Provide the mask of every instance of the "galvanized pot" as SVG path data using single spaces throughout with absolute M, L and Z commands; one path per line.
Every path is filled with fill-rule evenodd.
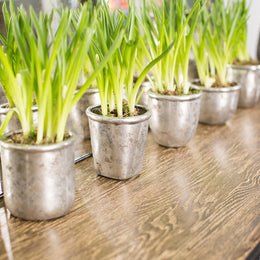
M 212 125 L 220 125 L 224 124 L 232 117 L 235 112 L 237 108 L 238 103 L 240 86 L 236 86 L 221 88 L 208 88 L 196 86 L 201 90 L 202 94 L 201 99 L 201 104 L 199 122 L 202 123 Z
M 259 100 L 260 90 L 260 65 L 230 65 L 227 70 L 228 72 L 228 77 L 230 82 L 236 82 L 241 86 L 238 104 L 238 107 L 243 108 L 249 108 L 253 107 L 257 104 Z
M 170 147 L 178 147 L 185 146 L 191 139 L 195 133 L 198 123 L 199 119 L 200 105 L 200 101 L 201 93 L 183 96 L 174 96 L 162 95 L 149 91 L 149 95 L 150 101 L 149 108 L 151 109 L 152 115 L 150 121 L 150 128 L 154 138 L 157 143 L 163 146 Z
M 7 133 L 13 131 L 17 131 L 17 130 L 21 129 L 21 125 L 18 119 L 15 115 L 13 115 L 5 129 L 4 133 Z M 8 112 L 10 111 L 10 108 L 8 107 L 8 103 L 6 103 L 0 105 L 0 123 L 1 125 L 4 121 Z M 37 106 L 33 106 L 32 108 L 33 114 L 33 120 L 35 125 L 37 125 L 38 119 L 38 110 Z
M 89 118 L 92 150 L 95 168 L 98 174 L 110 178 L 120 180 L 128 179 L 138 174 L 142 170 L 145 147 L 148 129 L 148 121 L 151 115 L 150 111 L 141 106 L 136 105 L 146 111 L 144 114 L 138 116 L 122 118 L 104 117 L 106 116 L 99 115 L 93 112 L 98 106 L 89 107 L 86 111 L 86 113 Z
M 100 103 L 100 97 L 98 89 L 94 88 L 89 88 L 85 93 L 79 101 L 72 109 L 68 117 L 66 128 L 71 130 L 76 136 L 77 141 L 79 141 L 90 138 L 90 134 L 88 118 L 86 116 L 85 112 L 87 108 L 88 107 L 94 105 L 99 105 Z
M 68 213 L 74 202 L 75 191 L 74 176 L 74 150 L 73 146 L 74 138 L 72 135 L 69 139 L 60 143 L 45 145 L 28 145 L 8 143 L 8 141 L 2 140 L 1 143 L 2 173 L 3 181 L 4 199 L 6 207 L 8 208 L 12 215 L 27 220 L 46 220 L 60 217 Z

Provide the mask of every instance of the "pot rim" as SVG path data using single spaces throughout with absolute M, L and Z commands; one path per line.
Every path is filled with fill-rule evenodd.
M 6 142 L 6 138 L 7 140 L 9 136 L 15 133 L 21 133 L 22 131 L 23 130 L 19 130 L 15 131 L 12 131 L 5 134 L 0 139 L 0 146 L 6 149 L 12 149 L 29 152 L 45 152 L 49 151 L 58 150 L 63 147 L 70 146 L 75 140 L 75 135 L 71 132 L 69 132 L 70 137 L 67 139 L 61 142 L 52 144 L 30 145 L 26 144 L 10 143 Z
M 4 104 L 0 104 L 0 114 L 6 114 L 12 109 L 14 108 L 7 107 L 9 108 L 5 107 L 10 104 L 8 103 L 2 103 Z M 37 105 L 33 105 L 32 108 L 32 110 L 33 112 L 38 111 L 38 107 Z
M 200 79 L 196 79 L 191 82 L 192 87 L 196 89 L 200 89 L 203 92 L 217 93 L 224 92 L 231 92 L 240 90 L 241 86 L 239 85 L 231 86 L 223 88 L 215 88 L 209 87 L 211 88 L 204 88 L 206 87 L 196 85 L 196 82 L 200 81 L 198 80 Z
M 243 65 L 229 64 L 228 67 L 229 68 L 243 70 L 254 70 L 252 71 L 260 70 L 260 64 L 258 65 Z
M 110 117 L 96 114 L 92 112 L 92 109 L 97 108 L 102 106 L 100 105 L 93 105 L 95 106 L 91 106 L 86 109 L 86 115 L 92 120 L 104 123 L 115 124 L 119 125 L 120 124 L 135 124 L 148 120 L 151 116 L 151 112 L 147 107 L 140 105 L 135 105 L 135 106 L 146 110 L 146 112 L 144 114 L 136 116 L 126 117 L 122 118 L 114 117 Z
M 149 97 L 152 98 L 163 100 L 175 101 L 176 102 L 185 101 L 189 101 L 199 99 L 201 96 L 201 92 L 194 94 L 187 95 L 181 96 L 176 96 L 164 95 L 156 93 L 155 93 L 151 90 L 149 90 L 148 93 Z M 194 88 L 192 85 L 192 88 L 196 89 L 198 88 Z

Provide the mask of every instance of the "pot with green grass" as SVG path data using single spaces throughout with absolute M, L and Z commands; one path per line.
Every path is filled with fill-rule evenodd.
M 199 36 L 198 41 L 193 40 L 192 47 L 197 65 L 199 80 L 193 82 L 193 85 L 202 91 L 200 117 L 199 122 L 211 125 L 218 125 L 225 124 L 233 115 L 237 108 L 240 86 L 235 82 L 229 82 L 226 69 L 231 60 L 233 60 L 233 42 L 238 40 L 239 31 L 240 26 L 245 22 L 239 18 L 239 7 L 233 8 L 230 2 L 227 7 L 222 0 L 217 0 L 211 4 L 211 12 L 209 15 L 209 11 L 205 5 L 200 17 L 197 28 Z
M 85 58 L 92 42 L 91 40 L 96 28 L 96 16 L 89 20 L 86 6 L 81 6 L 80 15 L 77 25 L 72 31 L 73 36 L 68 42 L 68 32 L 74 15 L 73 11 L 66 8 L 62 10 L 60 23 L 54 35 L 51 29 L 51 25 L 53 14 L 47 15 L 40 13 L 38 18 L 31 7 L 29 16 L 22 6 L 16 12 L 12 1 L 10 1 L 10 14 L 4 4 L 5 12 L 10 15 L 15 43 L 20 52 L 23 67 L 16 75 L 12 68 L 12 62 L 8 57 L 8 48 L 0 48 L 0 60 L 2 72 L 7 76 L 0 82 L 6 86 L 5 91 L 7 96 L 12 98 L 15 108 L 8 113 L 0 131 L 2 135 L 9 119 L 15 113 L 20 122 L 22 130 L 2 136 L 1 143 L 2 174 L 5 205 L 10 211 L 12 215 L 28 220 L 45 220 L 59 217 L 68 213 L 73 204 L 75 195 L 73 135 L 65 129 L 67 118 L 70 111 L 91 84 L 97 75 L 104 66 L 118 46 L 113 45 L 97 68 L 75 96 L 74 94 Z M 32 114 L 33 96 L 38 108 L 38 121 L 37 128 L 34 127 Z M 17 80 L 17 74 L 21 74 L 21 80 Z
M 123 31 L 124 35 L 120 42 L 120 46 L 110 61 L 107 66 L 97 78 L 97 83 L 99 90 L 101 102 L 101 106 L 89 107 L 86 112 L 89 118 L 92 150 L 94 160 L 94 164 L 97 174 L 110 178 L 120 180 L 128 179 L 140 173 L 142 169 L 149 120 L 151 113 L 146 107 L 136 104 L 139 98 L 138 94 L 141 85 L 147 74 L 154 65 L 171 50 L 174 44 L 170 44 L 164 52 L 152 59 L 146 67 L 144 67 L 134 85 L 133 79 L 136 63 L 136 54 L 140 33 L 137 23 L 137 19 L 135 9 L 133 4 L 129 3 L 128 17 L 118 10 L 112 13 L 109 12 L 109 8 L 106 3 L 99 16 L 103 18 L 98 25 L 97 33 L 94 38 L 96 43 L 91 50 L 92 63 L 94 68 L 97 66 L 99 58 L 103 56 L 107 49 L 115 40 L 110 36 L 117 37 L 120 31 Z M 124 86 L 127 97 L 127 102 L 123 102 L 123 94 Z
M 192 89 L 189 84 L 188 79 L 189 55 L 191 46 L 191 41 L 195 29 L 195 25 L 200 11 L 201 1 L 195 1 L 194 4 L 187 17 L 185 13 L 186 6 L 184 1 L 162 1 L 162 6 L 161 8 L 153 1 L 149 7 L 144 4 L 142 11 L 142 18 L 140 22 L 148 42 L 145 49 L 148 61 L 166 48 L 172 40 L 174 46 L 173 50 L 166 55 L 152 70 L 153 74 L 153 84 L 149 96 L 149 104 L 152 114 L 150 121 L 150 128 L 154 138 L 158 144 L 168 147 L 178 147 L 186 145 L 191 139 L 195 133 L 198 124 L 200 108 L 200 91 Z M 154 23 L 152 20 L 150 13 L 153 13 Z
M 239 98 L 238 107 L 243 108 L 249 108 L 253 107 L 257 104 L 259 100 L 260 88 L 260 65 L 259 61 L 252 60 L 248 54 L 247 45 L 247 25 L 248 24 L 244 23 L 240 31 L 239 41 L 234 42 L 234 62 L 228 66 L 228 77 L 230 81 L 237 81 L 241 88 Z M 240 0 L 232 4 L 240 6 L 240 19 L 247 21 L 248 17 L 249 9 L 246 0 Z
M 150 116 L 150 112 L 146 109 L 142 107 L 137 107 L 135 103 L 138 90 L 138 84 L 140 87 L 141 79 L 145 77 L 144 73 L 140 76 L 134 86 L 133 81 L 136 50 L 137 49 L 138 33 L 134 7 L 131 3 L 129 6 L 129 15 L 127 18 L 124 13 L 118 10 L 111 13 L 107 4 L 104 3 L 99 15 L 102 18 L 97 26 L 97 32 L 94 38 L 95 42 L 92 46 L 90 53 L 91 61 L 94 68 L 98 65 L 100 59 L 106 52 L 109 47 L 116 39 L 120 32 L 124 32 L 124 37 L 118 40 L 120 45 L 108 64 L 97 77 L 97 84 L 99 89 L 101 104 L 100 106 L 89 107 L 86 112 L 89 119 L 91 138 L 91 143 L 95 169 L 98 175 L 119 180 L 123 180 L 128 179 L 139 173 L 142 169 L 145 145 L 148 128 L 148 120 Z M 124 91 L 128 102 L 123 101 Z

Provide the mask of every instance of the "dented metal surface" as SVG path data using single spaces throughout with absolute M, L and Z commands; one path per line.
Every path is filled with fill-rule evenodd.
M 233 81 L 239 83 L 237 84 L 241 86 L 238 104 L 238 107 L 243 108 L 249 108 L 253 107 L 257 104 L 259 100 L 260 90 L 260 65 L 256 66 L 257 65 L 230 65 L 227 70 L 229 81 Z
M 86 112 L 89 118 L 92 150 L 94 160 L 94 164 L 97 174 L 110 178 L 121 180 L 129 179 L 130 178 L 141 172 L 142 168 L 148 128 L 148 121 L 151 115 L 150 111 L 148 111 L 142 115 L 131 117 L 119 118 L 107 117 L 93 113 L 92 109 L 96 107 L 89 107 Z
M 162 95 L 154 93 L 151 90 L 149 93 L 150 102 L 149 107 L 151 109 L 152 115 L 150 122 L 150 128 L 154 138 L 157 143 L 163 146 L 170 147 L 178 147 L 185 146 L 191 139 L 195 133 L 198 123 L 199 119 L 200 105 L 200 99 L 201 93 L 191 95 L 181 96 L 174 96 Z
M 14 144 L 1 141 L 1 151 L 3 186 L 5 204 L 13 216 L 28 220 L 45 220 L 59 217 L 66 214 L 71 208 L 74 202 L 75 192 L 74 167 L 74 147 L 73 149 L 74 138 L 70 137 L 69 139 L 61 143 L 46 145 L 28 145 Z
M 238 103 L 240 86 L 236 86 L 221 88 L 212 88 L 198 87 L 201 91 L 202 95 L 201 98 L 201 102 L 200 115 L 199 122 L 202 123 L 212 125 L 220 125 L 224 124 L 233 116 L 237 109 Z

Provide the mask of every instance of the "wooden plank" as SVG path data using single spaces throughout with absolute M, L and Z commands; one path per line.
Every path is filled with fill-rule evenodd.
M 76 200 L 73 208 L 68 215 L 56 220 L 43 222 L 29 222 L 8 216 L 4 209 L 2 199 L 0 206 L 1 235 L 0 240 L 0 259 L 7 259 L 10 254 L 16 259 L 205 259 L 245 259 L 260 241 L 260 123 L 260 104 L 256 108 L 244 110 L 239 109 L 234 117 L 225 126 L 214 126 L 200 125 L 192 141 L 185 147 L 177 149 L 167 149 L 156 144 L 149 132 L 144 162 L 143 171 L 136 177 L 124 182 L 120 182 L 97 176 L 93 166 L 93 157 L 76 164 Z M 84 144 L 78 145 L 78 154 L 90 149 L 90 144 L 87 140 Z

